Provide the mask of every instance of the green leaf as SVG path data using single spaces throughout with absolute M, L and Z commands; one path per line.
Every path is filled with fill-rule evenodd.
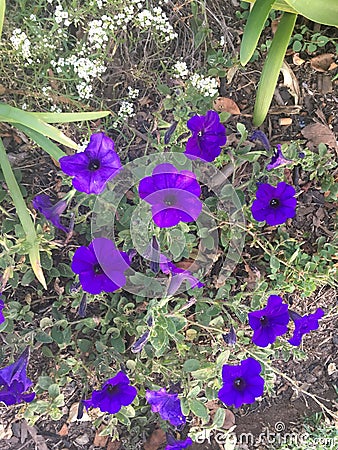
M 31 284 L 31 282 L 35 279 L 35 275 L 32 269 L 29 269 L 24 275 L 21 280 L 20 284 L 23 286 L 27 286 Z
M 209 413 L 207 408 L 201 401 L 194 399 L 193 400 L 189 400 L 189 405 L 190 409 L 196 416 L 201 418 L 207 421 L 209 417 Z
M 276 32 L 273 38 L 262 72 L 259 84 L 254 109 L 253 120 L 254 126 L 260 126 L 266 118 L 272 99 L 284 57 L 287 49 L 297 16 L 296 14 L 288 13 L 284 13 L 281 19 Z
M 36 277 L 45 289 L 48 289 L 40 263 L 39 244 L 34 225 L 24 200 L 10 164 L 2 141 L 0 138 L 0 166 L 11 195 L 13 203 L 22 226 L 25 232 L 29 258 L 31 265 Z
M 286 3 L 300 14 L 309 19 L 315 22 L 322 24 L 333 26 L 338 26 L 338 0 L 285 0 Z
M 0 120 L 10 123 L 18 123 L 27 127 L 64 145 L 77 150 L 78 149 L 78 145 L 64 134 L 63 132 L 56 128 L 48 124 L 37 118 L 34 114 L 11 106 L 0 102 Z
M 15 127 L 22 131 L 47 153 L 56 160 L 58 160 L 63 156 L 67 155 L 54 143 L 48 138 L 44 136 L 40 133 L 16 122 Z
M 6 4 L 5 0 L 0 0 L 0 39 L 1 37 L 2 31 L 4 19 L 5 14 Z
M 44 113 L 46 112 L 40 113 L 30 113 L 39 119 L 47 123 L 65 123 L 81 121 L 95 120 L 101 118 L 105 117 L 112 113 L 109 111 L 100 111 L 96 112 L 88 112 L 66 113 Z
M 60 395 L 60 389 L 58 385 L 56 384 L 51 384 L 48 388 L 48 392 L 51 398 L 52 397 L 54 399 Z
M 38 377 L 38 382 L 37 384 L 44 390 L 48 390 L 49 386 L 53 384 L 52 378 L 48 376 L 42 376 Z
M 245 66 L 251 58 L 257 46 L 259 38 L 264 27 L 266 21 L 268 17 L 270 11 L 275 0 L 256 0 L 252 9 L 249 15 L 245 26 L 240 49 L 240 61 L 243 66 Z
M 183 367 L 182 367 L 185 372 L 191 372 L 195 371 L 200 368 L 200 363 L 198 360 L 194 359 L 190 359 L 184 362 Z

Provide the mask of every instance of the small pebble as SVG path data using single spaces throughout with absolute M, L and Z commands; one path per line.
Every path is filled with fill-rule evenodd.
M 87 434 L 85 432 L 84 434 L 80 436 L 76 439 L 75 438 L 75 442 L 79 445 L 85 445 L 89 442 L 89 438 Z

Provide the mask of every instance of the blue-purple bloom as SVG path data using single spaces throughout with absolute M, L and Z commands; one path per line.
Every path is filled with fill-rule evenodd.
M 126 279 L 124 273 L 130 266 L 128 255 L 124 252 L 119 251 L 111 240 L 102 237 L 94 239 L 88 247 L 83 246 L 77 249 L 74 254 L 71 267 L 74 272 L 79 275 L 79 279 L 83 289 L 91 294 L 98 294 L 102 292 L 113 292 L 125 285 Z
M 167 434 L 167 442 L 168 444 L 165 448 L 165 450 L 177 450 L 184 449 L 192 445 L 193 443 L 192 439 L 189 437 L 188 437 L 184 440 L 176 440 L 171 434 Z
M 32 201 L 33 207 L 45 216 L 47 220 L 51 221 L 54 226 L 58 228 L 67 233 L 68 233 L 68 229 L 64 226 L 63 226 L 61 222 L 60 215 L 64 212 L 67 207 L 67 201 L 63 200 L 58 201 L 55 205 L 53 205 L 50 198 L 46 194 L 37 195 Z
M 141 351 L 148 341 L 150 336 L 150 331 L 149 329 L 144 333 L 143 333 L 141 337 L 137 340 L 134 343 L 131 348 L 131 351 L 134 353 L 138 353 Z
M 19 403 L 23 401 L 30 402 L 34 399 L 36 393 L 25 393 L 34 383 L 27 377 L 26 372 L 29 356 L 29 348 L 27 347 L 20 356 L 17 361 L 10 365 L 0 369 L 0 402 L 4 402 L 8 406 Z
M 5 320 L 5 318 L 3 314 L 3 310 L 5 306 L 4 302 L 1 297 L 1 293 L 0 296 L 0 324 L 4 322 Z
M 196 115 L 187 121 L 187 127 L 191 130 L 192 136 L 187 140 L 186 149 L 184 153 L 188 158 L 193 159 L 199 158 L 205 161 L 210 162 L 220 155 L 221 151 L 221 147 L 225 145 L 226 141 L 226 129 L 220 122 L 219 116 L 217 112 L 210 110 L 204 116 Z
M 179 268 L 174 264 L 164 255 L 160 253 L 160 265 L 159 263 L 160 268 L 163 273 L 172 275 L 167 292 L 168 295 L 172 295 L 178 290 L 182 283 L 186 280 L 189 282 L 191 289 L 196 288 L 194 287 L 200 288 L 204 286 L 204 283 L 200 282 L 196 277 L 194 277 L 190 271 Z
M 223 365 L 222 374 L 223 386 L 218 393 L 218 398 L 225 404 L 229 406 L 234 405 L 237 409 L 244 404 L 249 404 L 254 402 L 256 398 L 260 397 L 264 391 L 264 379 L 260 376 L 261 366 L 259 362 L 252 358 L 248 358 L 245 360 L 241 361 L 239 365 L 234 366 L 228 365 Z
M 284 156 L 281 149 L 281 145 L 277 143 L 276 148 L 276 149 L 270 163 L 266 166 L 266 169 L 269 171 L 282 165 L 288 164 L 293 162 L 293 161 L 286 158 Z
M 288 305 L 283 303 L 282 298 L 276 295 L 270 295 L 267 302 L 267 306 L 263 309 L 248 313 L 249 324 L 254 331 L 252 342 L 256 345 L 262 347 L 267 347 L 269 344 L 273 344 L 278 336 L 285 334 L 288 330 L 287 325 L 289 321 Z
M 155 167 L 151 176 L 143 178 L 140 182 L 138 191 L 141 198 L 151 205 L 152 209 L 152 216 L 155 224 L 161 228 L 171 227 L 177 225 L 180 221 L 185 222 L 195 221 L 201 212 L 202 208 L 202 202 L 198 199 L 201 194 L 201 189 L 194 173 L 186 170 L 179 171 L 176 167 L 168 163 L 163 163 Z
M 137 394 L 137 391 L 135 387 L 130 385 L 130 380 L 124 372 L 120 371 L 116 376 L 106 381 L 103 385 L 101 390 L 93 391 L 90 399 L 84 400 L 82 401 L 86 408 L 93 407 L 98 408 L 103 412 L 107 412 L 111 414 L 117 413 L 124 406 L 130 405 L 134 400 Z
M 97 133 L 91 135 L 89 144 L 84 151 L 68 156 L 64 156 L 59 160 L 62 171 L 68 175 L 74 176 L 72 182 L 74 187 L 79 191 L 89 194 L 101 194 L 106 187 L 106 183 L 118 173 L 122 168 L 119 157 L 114 149 L 114 141 L 103 133 Z
M 231 346 L 233 346 L 236 344 L 237 340 L 235 329 L 234 328 L 232 324 L 229 331 L 229 333 L 225 334 L 222 335 L 223 338 L 225 343 Z
M 180 400 L 176 393 L 167 393 L 165 388 L 161 388 L 160 390 L 156 391 L 146 390 L 146 399 L 151 406 L 152 412 L 158 412 L 163 420 L 167 420 L 174 426 L 180 426 L 186 422 L 186 418 L 183 414 L 181 408 Z
M 292 345 L 297 346 L 301 344 L 302 339 L 303 335 L 309 333 L 310 331 L 318 329 L 319 325 L 318 321 L 324 316 L 324 312 L 321 308 L 317 308 L 315 313 L 303 316 L 299 315 L 293 311 L 289 311 L 290 317 L 294 322 L 295 326 L 294 333 L 292 337 L 288 342 Z
M 263 147 L 267 150 L 270 150 L 271 147 L 268 138 L 264 132 L 260 130 L 255 130 L 250 137 L 250 141 L 253 141 L 258 140 L 262 143 Z
M 295 189 L 290 185 L 284 182 L 281 182 L 275 187 L 267 183 L 259 183 L 256 195 L 256 199 L 253 203 L 251 209 L 253 218 L 258 221 L 266 221 L 267 224 L 272 226 L 282 224 L 289 218 L 293 218 L 295 215 L 295 210 L 297 202 L 296 198 L 294 197 L 296 193 Z

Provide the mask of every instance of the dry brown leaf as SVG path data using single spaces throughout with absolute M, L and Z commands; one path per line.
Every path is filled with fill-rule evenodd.
M 233 115 L 235 115 L 240 114 L 240 110 L 238 106 L 232 99 L 224 97 L 219 97 L 214 101 L 213 106 L 214 110 L 218 112 L 227 112 Z
M 94 446 L 101 447 L 105 447 L 107 443 L 108 439 L 108 436 L 101 436 L 100 433 L 104 427 L 105 426 L 101 426 L 96 432 L 94 439 L 94 443 L 93 441 Z
M 235 416 L 230 410 L 226 410 L 225 421 L 224 419 L 223 428 L 227 430 L 228 430 L 234 426 L 235 424 Z
M 166 442 L 166 438 L 165 433 L 162 429 L 155 429 L 149 438 L 145 443 L 144 446 L 144 450 L 158 450 L 161 446 L 163 444 Z
M 320 143 L 324 143 L 326 145 L 333 148 L 337 148 L 337 144 L 336 141 L 335 136 L 329 127 L 326 125 L 317 122 L 308 125 L 301 131 L 302 135 L 312 144 L 312 147 L 317 147 Z
M 298 105 L 300 96 L 300 90 L 298 81 L 293 71 L 289 65 L 284 61 L 281 70 L 284 80 L 283 85 L 287 87 L 292 96 L 294 97 L 295 105 Z
M 68 427 L 67 423 L 64 423 L 60 430 L 59 430 L 58 434 L 61 436 L 67 436 L 68 434 Z
M 320 72 L 324 72 L 335 69 L 337 65 L 335 62 L 335 55 L 332 53 L 325 53 L 312 58 L 311 57 L 310 63 L 311 67 L 315 70 Z

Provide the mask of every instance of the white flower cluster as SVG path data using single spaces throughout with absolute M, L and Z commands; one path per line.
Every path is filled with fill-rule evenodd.
M 90 23 L 89 21 L 88 40 L 89 44 L 94 48 L 99 49 L 103 47 L 104 43 L 108 42 L 108 35 L 106 31 L 105 32 L 105 28 L 107 28 L 108 20 L 108 16 L 104 16 L 102 17 L 107 20 L 103 21 L 102 19 L 98 20 L 92 20 Z
M 54 16 L 56 23 L 61 24 L 62 24 L 63 21 L 66 27 L 70 25 L 71 23 L 71 21 L 69 19 L 69 15 L 67 11 L 64 11 L 62 6 L 61 5 L 57 5 L 55 9 Z
M 178 78 L 185 79 L 188 77 L 189 73 L 189 71 L 186 63 L 182 61 L 179 61 L 174 64 L 174 74 L 175 78 Z
M 31 43 L 27 36 L 25 32 L 18 28 L 15 28 L 10 39 L 14 49 L 26 60 L 29 64 L 32 63 L 30 46 L 31 48 Z
M 201 75 L 197 74 L 193 74 L 190 79 L 190 81 L 191 85 L 197 89 L 200 93 L 206 97 L 213 97 L 217 95 L 218 95 L 218 85 L 216 79 L 211 77 L 205 77 Z
M 135 88 L 133 88 L 130 86 L 128 86 L 128 98 L 131 99 L 136 99 L 139 95 L 139 89 Z
M 132 103 L 128 101 L 122 101 L 120 107 L 120 108 L 117 114 L 118 118 L 117 119 L 113 124 L 113 127 L 117 127 L 121 121 L 125 120 L 129 117 L 131 117 L 135 115 L 133 102 Z
M 167 17 L 165 13 L 160 6 L 152 8 L 152 11 L 144 9 L 138 13 L 136 17 L 136 21 L 140 27 L 146 30 L 153 28 L 159 32 L 164 37 L 165 43 L 178 37 L 177 33 L 174 30 Z

